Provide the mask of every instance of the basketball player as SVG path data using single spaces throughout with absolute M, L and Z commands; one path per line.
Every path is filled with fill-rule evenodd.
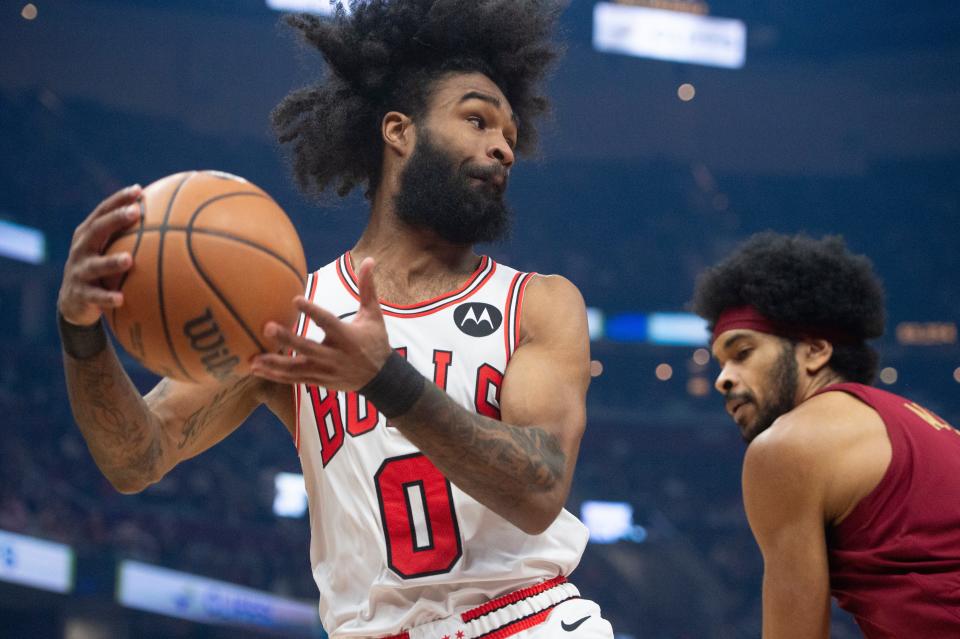
M 59 300 L 67 382 L 76 420 L 98 465 L 120 492 L 138 492 L 233 432 L 258 404 L 265 403 L 289 429 L 301 458 L 310 503 L 311 557 L 323 624 L 331 636 L 450 639 L 571 637 L 612 638 L 612 631 L 595 604 L 584 599 L 566 578 L 578 563 L 588 536 L 584 526 L 565 509 L 584 423 L 590 349 L 584 303 L 577 289 L 562 277 L 519 272 L 473 252 L 473 244 L 503 237 L 509 218 L 504 196 L 517 153 L 534 149 L 536 119 L 547 108 L 538 86 L 557 51 L 550 38 L 560 6 L 543 0 L 371 0 L 326 21 L 304 15 L 288 19 L 327 60 L 328 73 L 321 83 L 288 95 L 272 115 L 281 141 L 292 145 L 294 172 L 307 193 L 344 195 L 362 186 L 370 202 L 370 222 L 353 248 L 308 277 L 305 296 L 295 301 L 303 316 L 295 330 L 270 323 L 263 329 L 289 352 L 257 357 L 253 375 L 216 389 L 165 380 L 142 398 L 121 368 L 100 324 L 101 311 L 122 304 L 122 294 L 102 289 L 97 279 L 130 269 L 131 256 L 101 257 L 106 239 L 136 221 L 137 186 L 108 197 L 76 231 Z
M 752 237 L 730 257 L 700 276 L 693 303 L 696 312 L 709 321 L 713 334 L 712 351 L 722 369 L 715 385 L 748 445 L 743 466 L 743 497 L 748 520 L 764 557 L 763 632 L 764 639 L 829 638 L 830 594 L 852 615 L 868 638 L 960 637 L 960 437 L 960 433 L 927 409 L 906 398 L 871 387 L 878 359 L 865 340 L 881 336 L 884 323 L 883 290 L 867 258 L 849 253 L 840 237 L 815 238 L 765 233 Z

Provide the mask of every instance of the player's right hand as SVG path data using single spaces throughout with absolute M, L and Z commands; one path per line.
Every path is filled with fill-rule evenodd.
M 100 278 L 122 274 L 132 266 L 132 256 L 125 252 L 104 257 L 103 252 L 113 237 L 137 221 L 141 215 L 137 200 L 143 191 L 139 185 L 133 185 L 117 192 L 102 201 L 75 230 L 66 264 L 58 297 L 58 309 L 66 321 L 76 325 L 88 326 L 94 324 L 105 310 L 120 306 L 123 302 L 122 293 L 104 288 L 100 282 Z

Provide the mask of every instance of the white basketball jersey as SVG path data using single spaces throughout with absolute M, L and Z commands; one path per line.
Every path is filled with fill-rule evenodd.
M 481 604 L 497 596 L 552 577 L 568 574 L 577 566 L 589 535 L 583 525 L 565 509 L 544 534 L 528 535 L 451 484 L 424 455 L 357 393 L 333 393 L 321 388 L 298 385 L 295 390 L 297 406 L 296 440 L 309 496 L 312 572 L 320 591 L 320 615 L 325 628 L 333 637 L 380 637 Z M 423 374 L 466 408 L 499 420 L 499 394 L 506 368 L 519 339 L 520 316 L 525 286 L 532 277 L 483 257 L 480 266 L 461 288 L 442 296 L 410 307 L 381 304 L 391 345 Z M 308 276 L 306 297 L 348 322 L 359 308 L 358 288 L 348 255 Z M 297 331 L 318 342 L 323 339 L 323 331 L 301 316 Z

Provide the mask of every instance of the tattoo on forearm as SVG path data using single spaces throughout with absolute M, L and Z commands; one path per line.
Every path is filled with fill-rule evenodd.
M 196 440 L 201 434 L 207 425 L 220 415 L 229 402 L 239 395 L 247 393 L 257 381 L 254 377 L 248 377 L 218 391 L 207 404 L 198 409 L 188 416 L 181 431 L 181 436 L 177 443 L 178 449 L 183 449 Z
M 127 377 L 110 348 L 92 359 L 81 360 L 65 357 L 64 361 L 68 392 L 76 420 L 98 465 L 106 472 L 126 473 L 131 467 L 146 475 L 153 473 L 163 451 L 152 435 L 146 409 L 137 390 Z
M 473 413 L 466 412 L 441 390 L 432 385 L 428 386 L 412 410 L 393 421 L 413 443 L 429 453 L 432 460 L 462 489 L 469 493 L 481 493 L 497 497 L 504 502 L 519 503 L 522 497 L 516 487 L 518 483 L 536 492 L 551 492 L 564 480 L 566 457 L 556 437 L 540 428 L 514 426 Z

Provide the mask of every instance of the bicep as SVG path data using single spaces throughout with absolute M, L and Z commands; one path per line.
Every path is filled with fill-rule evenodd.
M 586 420 L 586 394 L 590 379 L 589 372 L 590 358 L 586 314 L 583 300 L 575 287 L 561 277 L 554 281 L 539 278 L 530 285 L 521 324 L 523 339 L 510 361 L 505 374 L 501 396 L 501 416 L 504 422 L 520 426 L 537 426 L 555 436 L 564 450 L 569 453 L 576 451 Z
M 750 525 L 762 553 L 764 562 L 763 593 L 763 639 L 826 639 L 829 635 L 830 596 L 828 564 L 823 512 L 815 477 L 805 471 L 793 472 L 795 464 L 779 459 L 758 460 L 756 451 L 749 451 L 744 466 L 744 503 Z

